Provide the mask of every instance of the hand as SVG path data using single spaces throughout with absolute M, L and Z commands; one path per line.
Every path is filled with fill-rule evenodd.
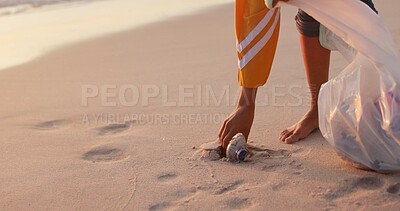
M 225 152 L 228 145 L 233 136 L 238 133 L 242 133 L 245 137 L 247 141 L 249 135 L 251 127 L 253 122 L 255 110 L 255 98 L 257 89 L 242 88 L 242 90 L 237 107 L 224 122 L 219 132 L 219 137 L 220 143 L 223 148 Z

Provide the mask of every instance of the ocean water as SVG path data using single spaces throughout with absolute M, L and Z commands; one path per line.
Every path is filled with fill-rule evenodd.
M 0 16 L 17 14 L 20 13 L 36 8 L 40 8 L 41 6 L 52 5 L 63 3 L 73 3 L 85 1 L 85 2 L 94 1 L 96 0 L 0 0 Z
M 215 6 L 234 2 L 234 0 L 117 0 L 0 0 L 0 43 L 2 43 L 0 50 L 0 71 L 29 61 L 39 57 L 59 47 L 85 40 L 133 29 L 147 24 L 162 21 L 195 13 Z
M 7 7 L 21 5 L 30 5 L 33 7 L 35 7 L 49 4 L 62 3 L 67 2 L 76 1 L 78 0 L 0 0 L 0 7 Z

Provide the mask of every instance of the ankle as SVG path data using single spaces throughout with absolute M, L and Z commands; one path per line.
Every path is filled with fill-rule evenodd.
M 305 116 L 306 116 L 313 119 L 318 119 L 318 107 L 310 107 L 308 111 Z

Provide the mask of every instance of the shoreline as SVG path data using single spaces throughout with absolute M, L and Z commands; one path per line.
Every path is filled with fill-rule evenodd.
M 1 32 L 0 43 L 6 43 L 0 50 L 0 55 L 3 59 L 0 63 L 0 71 L 25 63 L 48 53 L 53 50 L 70 44 L 108 35 L 131 30 L 148 24 L 160 22 L 189 15 L 198 13 L 204 10 L 224 4 L 230 4 L 231 0 L 207 1 L 196 4 L 179 0 L 175 0 L 168 5 L 164 2 L 154 6 L 153 4 L 142 1 L 137 2 L 121 0 L 110 1 L 104 0 L 105 1 L 85 2 L 76 2 L 48 5 L 18 14 L 0 17 Z M 175 3 L 178 7 L 172 7 Z M 29 37 L 25 36 L 29 33 Z

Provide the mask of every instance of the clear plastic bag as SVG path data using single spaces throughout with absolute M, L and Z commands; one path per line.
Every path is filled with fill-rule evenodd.
M 321 88 L 318 105 L 319 105 L 320 129 L 323 135 L 328 141 L 339 153 L 352 162 L 358 167 L 367 168 L 383 172 L 400 170 L 400 95 L 399 84 L 393 78 L 390 73 L 383 69 L 378 70 L 375 65 L 361 54 L 357 54 L 351 64 L 337 76 L 325 84 Z
M 338 50 L 349 62 L 348 66 L 338 75 L 323 85 L 320 91 L 318 104 L 319 108 L 319 124 L 322 134 L 341 156 L 353 163 L 357 167 L 370 169 L 381 172 L 400 171 L 400 56 L 391 36 L 381 19 L 372 10 L 359 0 L 290 0 L 287 4 L 301 8 L 316 19 L 327 28 L 321 28 L 322 44 L 332 49 Z

